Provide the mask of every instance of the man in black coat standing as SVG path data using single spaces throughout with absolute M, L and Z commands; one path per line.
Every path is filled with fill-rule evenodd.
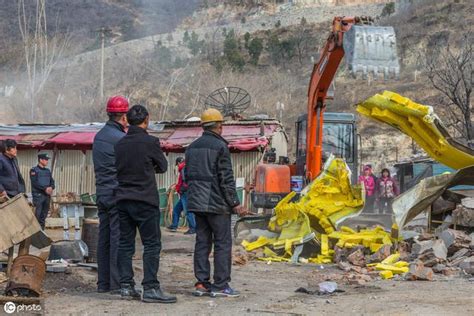
M 1 147 L 0 160 L 0 198 L 11 198 L 21 193 L 25 193 L 25 184 L 24 179 L 21 174 L 18 164 L 17 157 L 17 144 L 15 140 L 11 139 L 6 139 L 3 143 Z
M 128 100 L 122 96 L 113 96 L 107 101 L 106 111 L 109 119 L 101 130 L 96 134 L 93 144 L 93 159 L 96 182 L 96 191 L 99 221 L 99 232 L 97 250 L 98 276 L 97 289 L 98 293 L 115 292 L 119 292 L 120 286 L 118 267 L 118 248 L 120 235 L 119 216 L 114 196 L 114 192 L 118 186 L 117 175 L 115 164 L 115 151 L 114 147 L 120 139 L 124 137 L 127 124 L 126 114 L 129 108 Z
M 168 163 L 160 147 L 159 139 L 148 134 L 149 114 L 145 107 L 136 104 L 127 112 L 127 119 L 130 126 L 126 136 L 119 141 L 115 147 L 118 184 L 116 195 L 118 203 L 120 222 L 119 267 L 122 299 L 140 299 L 140 294 L 135 288 L 132 258 L 135 252 L 135 245 L 136 229 L 138 228 L 144 248 L 143 255 L 143 265 L 144 277 L 142 283 L 144 289 L 142 299 L 145 302 L 170 303 L 176 302 L 176 297 L 167 295 L 162 292 L 157 276 L 159 265 L 161 246 L 159 198 L 155 174 L 166 172 Z
M 231 216 L 233 211 L 242 216 L 248 212 L 241 206 L 237 195 L 230 154 L 227 141 L 221 136 L 223 117 L 220 112 L 215 109 L 208 109 L 201 115 L 201 121 L 204 131 L 202 136 L 191 144 L 186 151 L 185 162 L 186 160 L 185 176 L 188 186 L 188 210 L 195 214 L 196 222 L 196 240 L 194 256 L 194 270 L 197 281 L 193 295 L 198 296 L 209 295 L 213 297 L 238 297 L 240 293 L 230 287 L 232 256 Z M 209 258 L 212 248 L 214 248 L 214 284 L 210 280 L 210 267 Z

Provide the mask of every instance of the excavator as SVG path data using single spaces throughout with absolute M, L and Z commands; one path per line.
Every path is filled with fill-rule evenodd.
M 296 164 L 288 165 L 264 162 L 258 165 L 255 172 L 255 179 L 254 190 L 251 194 L 251 201 L 254 208 L 272 209 L 283 198 L 291 191 L 291 176 L 301 176 L 304 183 L 308 183 L 318 176 L 322 168 L 325 156 L 332 154 L 346 159 L 353 172 L 353 180 L 357 178 L 357 132 L 354 115 L 349 113 L 325 113 L 326 101 L 333 97 L 332 83 L 344 56 L 349 70 L 355 76 L 367 77 L 372 74 L 375 78 L 382 75 L 386 78 L 399 76 L 399 66 L 397 54 L 395 33 L 393 27 L 381 26 L 372 26 L 373 20 L 369 17 L 334 17 L 332 24 L 332 29 L 320 54 L 318 62 L 314 65 L 309 85 L 308 94 L 307 113 L 300 116 L 297 123 L 297 141 Z

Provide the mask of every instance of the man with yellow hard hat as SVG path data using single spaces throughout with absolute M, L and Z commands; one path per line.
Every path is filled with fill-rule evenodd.
M 232 211 L 242 216 L 248 213 L 241 205 L 237 195 L 228 142 L 221 136 L 224 118 L 217 109 L 207 109 L 202 113 L 201 122 L 204 131 L 201 137 L 196 140 L 187 148 L 185 158 L 186 163 L 185 176 L 188 186 L 187 192 L 188 196 L 188 210 L 196 215 L 196 241 L 194 255 L 194 270 L 197 281 L 193 295 L 198 296 L 208 295 L 214 297 L 238 297 L 239 293 L 230 287 L 232 256 L 231 217 Z M 214 248 L 214 273 L 213 284 L 210 279 L 210 268 L 209 255 Z

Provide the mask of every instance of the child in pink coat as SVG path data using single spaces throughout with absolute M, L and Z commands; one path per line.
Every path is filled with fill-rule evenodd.
M 364 209 L 368 211 L 373 211 L 376 195 L 375 193 L 376 185 L 372 171 L 370 167 L 369 166 L 365 166 L 363 170 L 363 175 L 359 176 L 359 183 L 363 183 L 365 188 L 366 197 L 365 202 L 365 207 Z

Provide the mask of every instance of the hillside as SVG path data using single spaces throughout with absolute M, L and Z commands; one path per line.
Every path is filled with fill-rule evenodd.
M 439 102 L 440 96 L 430 85 L 420 61 L 435 48 L 450 43 L 456 48 L 462 36 L 460 30 L 472 25 L 473 7 L 469 1 L 456 1 L 402 0 L 395 3 L 395 12 L 386 13 L 387 1 L 358 1 L 317 3 L 312 1 L 292 7 L 284 6 L 252 6 L 229 4 L 203 5 L 201 10 L 182 20 L 174 31 L 127 41 L 122 36 L 118 43 L 109 44 L 105 51 L 105 95 L 120 93 L 129 96 L 133 102 L 142 102 L 150 108 L 153 119 L 161 120 L 180 119 L 198 115 L 208 94 L 218 88 L 225 86 L 238 86 L 248 91 L 252 98 L 251 106 L 244 114 L 249 115 L 264 113 L 277 118 L 276 102 L 286 104 L 281 116 L 292 141 L 294 137 L 294 123 L 297 117 L 306 110 L 306 94 L 310 73 L 330 28 L 332 17 L 338 15 L 371 15 L 377 18 L 376 25 L 392 25 L 396 29 L 398 50 L 402 68 L 399 80 L 381 81 L 353 79 L 342 68 L 335 81 L 336 98 L 328 103 L 328 111 L 354 111 L 353 104 L 382 90 L 391 90 L 412 98 L 418 102 L 433 105 L 436 111 L 444 111 Z M 100 50 L 89 50 L 60 61 L 50 75 L 50 79 L 41 95 L 36 120 L 46 122 L 83 122 L 103 119 L 103 101 L 99 97 Z M 359 130 L 362 137 L 362 157 L 365 162 L 379 162 L 392 161 L 411 156 L 417 150 L 411 141 L 392 129 L 360 119 Z M 27 122 L 29 108 L 20 89 L 25 77 L 9 72 L 10 83 L 18 87 L 10 98 L 0 98 L 0 106 L 10 114 L 1 118 L 5 122 Z M 122 1 L 103 1 L 119 9 L 137 11 L 132 4 Z M 92 20 L 88 28 L 98 27 Z M 172 31 L 172 25 L 162 30 Z

